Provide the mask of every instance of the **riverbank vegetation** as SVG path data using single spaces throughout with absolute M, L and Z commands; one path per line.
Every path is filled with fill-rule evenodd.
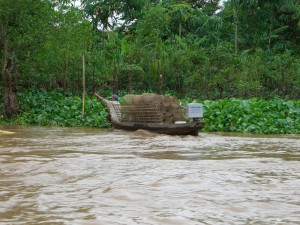
M 204 101 L 205 113 L 206 131 L 216 131 L 252 133 L 279 134 L 300 134 L 300 101 L 293 100 L 271 99 L 273 100 L 253 99 L 244 100 L 238 99 L 224 99 L 226 100 L 210 101 Z
M 102 112 L 102 106 L 91 97 L 87 97 L 84 120 L 78 110 L 82 104 L 82 92 L 90 96 L 96 91 L 107 97 L 111 93 L 117 94 L 150 92 L 175 95 L 184 101 L 194 99 L 204 102 L 206 109 L 207 130 L 212 130 L 269 133 L 283 133 L 300 132 L 290 110 L 298 112 L 300 93 L 300 8 L 298 0 L 282 1 L 227 0 L 222 6 L 219 0 L 167 0 L 163 1 L 151 0 L 114 1 L 109 0 L 0 0 L 0 65 L 2 73 L 0 88 L 2 99 L 0 106 L 1 121 L 11 119 L 22 124 L 57 125 L 66 126 L 90 126 L 105 127 L 110 126 L 104 120 L 105 111 L 100 116 L 94 112 Z M 254 116 L 246 116 L 242 106 L 253 107 L 265 107 Z M 223 116 L 232 114 L 232 118 L 222 118 L 210 111 L 214 106 Z M 248 125 L 249 121 L 256 121 L 254 126 Z M 37 91 L 31 90 L 45 90 L 47 94 Z M 213 117 L 223 120 L 214 122 Z M 234 111 L 230 106 L 238 105 Z M 285 111 L 282 116 L 279 109 Z M 268 105 L 278 105 L 272 108 Z
M 213 100 L 197 101 L 204 105 L 204 114 L 205 126 L 204 131 L 209 132 L 217 131 L 232 132 L 254 133 L 275 134 L 300 134 L 300 100 L 290 100 L 274 99 L 270 100 L 256 99 L 250 99 L 246 100 L 238 99 L 224 99 L 211 101 Z M 71 94 L 63 94 L 63 91 L 57 91 L 47 92 L 44 90 L 28 90 L 19 94 L 17 98 L 21 99 L 20 104 L 22 109 L 22 113 L 12 119 L 4 117 L 0 117 L 0 124 L 11 123 L 9 124 L 28 125 L 57 126 L 90 127 L 108 128 L 110 125 L 106 119 L 107 113 L 101 103 L 94 97 L 86 96 L 84 113 L 82 113 L 82 102 L 81 98 L 72 96 Z M 184 99 L 180 101 L 184 104 L 190 102 L 192 99 Z

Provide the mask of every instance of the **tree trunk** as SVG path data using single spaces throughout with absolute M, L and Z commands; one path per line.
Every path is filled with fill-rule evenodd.
M 114 70 L 113 85 L 113 93 L 116 94 L 117 94 L 118 90 L 118 70 L 116 62 L 114 64 Z
M 17 87 L 18 75 L 18 71 L 15 64 L 15 60 L 14 53 L 10 56 L 9 57 L 8 42 L 4 34 L 3 40 L 4 50 L 4 61 L 2 69 L 2 76 L 4 91 L 3 97 L 4 107 L 4 114 L 8 117 L 12 117 L 18 114 L 19 112 L 19 107 L 17 99 Z
M 65 55 L 64 64 L 64 72 L 62 73 L 64 73 L 63 88 L 64 96 L 66 94 L 67 90 L 67 60 Z
M 161 95 L 162 95 L 163 81 L 163 76 L 164 75 L 160 74 L 158 80 L 158 94 Z
M 285 79 L 285 74 L 284 67 L 282 64 L 281 69 L 281 76 L 280 85 L 279 89 L 281 93 L 281 98 L 284 99 L 286 94 L 286 90 Z
M 182 24 L 180 20 L 179 27 L 179 36 L 181 39 L 182 33 Z
M 237 55 L 238 49 L 238 21 L 236 9 L 234 6 L 234 17 L 235 31 L 234 35 L 235 45 L 235 55 Z
M 163 78 L 163 77 L 160 73 L 160 66 L 161 68 L 160 63 L 160 62 L 161 61 L 157 60 L 157 64 L 158 78 L 158 90 L 157 90 L 160 95 L 162 94 Z
M 82 95 L 82 119 L 84 118 L 85 108 L 85 100 L 86 90 L 85 75 L 85 58 L 83 54 L 82 59 L 82 86 L 83 90 Z
M 129 72 L 128 77 L 128 90 L 129 94 L 132 94 L 132 77 L 131 72 Z
M 235 55 L 237 55 L 238 49 L 238 27 L 239 26 L 235 25 Z
M 106 37 L 107 27 L 108 27 L 107 23 L 103 25 L 102 34 L 102 40 L 103 44 L 102 42 L 103 47 L 102 52 L 103 50 L 102 55 L 102 59 L 105 65 L 106 63 Z
M 268 39 L 268 48 L 269 52 L 271 48 L 271 41 L 272 29 L 270 28 L 272 28 L 270 24 L 269 36 Z

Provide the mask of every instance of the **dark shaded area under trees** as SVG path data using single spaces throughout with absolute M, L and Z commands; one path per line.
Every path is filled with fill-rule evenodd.
M 261 1 L 253 0 L 229 0 L 221 7 L 218 0 L 209 1 L 179 0 L 132 0 L 128 1 L 104 0 L 82 0 L 80 8 L 74 5 L 76 1 L 66 0 L 55 1 L 47 0 L 0 0 L 0 64 L 2 75 L 0 86 L 2 100 L 0 106 L 6 116 L 15 116 L 19 111 L 17 92 L 28 89 L 44 89 L 48 90 L 63 89 L 65 93 L 81 94 L 82 88 L 82 56 L 85 55 L 85 70 L 87 93 L 99 92 L 105 95 L 113 91 L 121 95 L 125 93 L 157 92 L 176 95 L 182 98 L 213 99 L 232 98 L 251 98 L 255 97 L 268 98 L 278 97 L 289 99 L 300 99 L 300 10 L 299 1 L 295 0 L 288 1 L 274 0 Z

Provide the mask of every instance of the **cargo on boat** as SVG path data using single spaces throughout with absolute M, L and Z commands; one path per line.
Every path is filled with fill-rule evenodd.
M 186 105 L 186 107 L 182 107 L 176 97 L 153 94 L 133 95 L 130 94 L 123 97 L 123 101 L 120 103 L 116 101 L 107 101 L 95 93 L 94 95 L 102 102 L 108 106 L 111 117 L 111 123 L 114 128 L 133 131 L 141 129 L 163 134 L 176 135 L 192 135 L 197 136 L 199 131 L 204 127 L 204 123 L 202 120 L 203 114 L 202 105 L 197 103 L 191 103 Z

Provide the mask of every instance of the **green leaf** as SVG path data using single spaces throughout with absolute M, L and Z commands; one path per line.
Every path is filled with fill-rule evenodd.
M 283 32 L 287 30 L 287 29 L 290 27 L 286 25 L 286 26 L 281 27 L 273 31 L 274 34 L 278 34 Z

